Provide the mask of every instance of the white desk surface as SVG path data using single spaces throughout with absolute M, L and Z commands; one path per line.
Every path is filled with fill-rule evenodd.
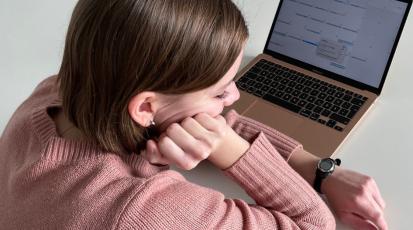
M 376 180 L 387 203 L 385 214 L 390 230 L 411 229 L 413 208 L 413 175 L 411 167 L 413 160 L 413 133 L 413 120 L 410 116 L 413 112 L 413 89 L 413 71 L 411 57 L 413 50 L 413 21 L 411 14 L 407 21 L 389 72 L 385 87 L 377 103 L 357 129 L 351 135 L 337 152 L 337 156 L 343 159 L 343 166 L 369 175 Z M 8 0 L 0 0 L 0 27 L 2 31 L 0 38 L 0 96 L 1 102 L 0 125 L 0 132 L 2 132 L 9 118 L 20 103 L 27 98 L 37 84 L 43 79 L 57 72 L 60 64 L 64 43 L 64 38 L 71 13 L 76 1 L 72 0 L 58 1 L 52 0 L 22 1 Z M 244 13 L 250 29 L 250 38 L 245 52 L 244 65 L 256 55 L 262 52 L 277 6 L 279 1 L 269 0 L 235 0 Z M 227 179 L 217 170 L 207 163 L 203 163 L 193 171 L 184 173 L 189 180 L 224 192 L 228 197 L 239 198 L 252 201 L 237 185 Z M 348 229 L 340 224 L 337 229 Z

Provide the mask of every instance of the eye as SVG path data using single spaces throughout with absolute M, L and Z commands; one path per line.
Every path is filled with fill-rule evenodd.
M 220 99 L 221 100 L 225 99 L 228 95 L 228 93 L 226 90 L 225 92 L 221 94 L 216 96 L 216 98 Z

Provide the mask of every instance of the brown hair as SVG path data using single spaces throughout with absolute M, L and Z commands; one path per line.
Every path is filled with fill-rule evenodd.
M 74 10 L 67 34 L 62 64 L 58 74 L 64 113 L 74 125 L 78 127 L 86 136 L 97 142 L 100 146 L 109 151 L 130 153 L 139 151 L 137 145 L 144 143 L 144 128 L 133 122 L 128 113 L 128 103 L 133 96 L 143 91 L 152 91 L 167 94 L 181 94 L 206 88 L 220 80 L 236 60 L 248 36 L 248 32 L 243 16 L 231 0 L 79 0 Z

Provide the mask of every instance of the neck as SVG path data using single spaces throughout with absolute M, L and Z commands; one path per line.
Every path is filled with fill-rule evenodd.
M 52 112 L 51 116 L 56 126 L 56 130 L 58 133 L 62 138 L 71 139 L 80 139 L 84 138 L 84 136 L 82 132 L 75 126 L 74 126 L 64 114 L 61 108 L 58 108 Z

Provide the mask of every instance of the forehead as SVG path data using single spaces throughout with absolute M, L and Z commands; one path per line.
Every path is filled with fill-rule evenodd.
M 231 67 L 227 72 L 216 84 L 211 87 L 216 90 L 222 89 L 229 85 L 231 83 L 235 76 L 237 72 L 241 62 L 243 53 L 241 50 L 241 52 Z

